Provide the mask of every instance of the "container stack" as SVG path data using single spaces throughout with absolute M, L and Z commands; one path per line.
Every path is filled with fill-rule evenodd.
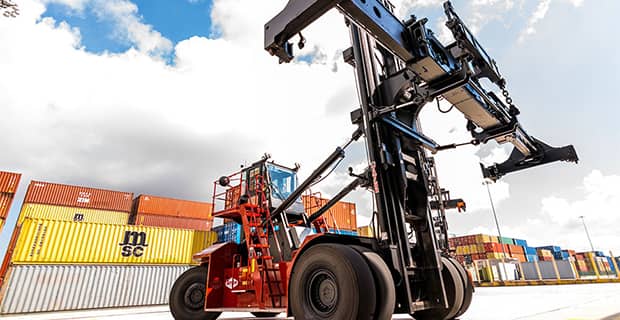
M 323 215 L 329 229 L 342 234 L 357 234 L 356 205 L 354 203 L 339 201 Z M 310 215 L 314 213 L 328 202 L 330 200 L 316 196 L 302 196 L 302 200 L 306 214 Z
M 554 256 L 553 254 L 550 250 L 542 248 L 537 248 L 537 254 L 540 262 L 541 261 L 552 261 L 554 260 Z
M 457 260 L 464 262 L 471 262 L 477 260 L 514 258 L 525 263 L 526 260 L 525 250 L 523 246 L 515 244 L 515 239 L 504 237 L 500 237 L 482 234 L 450 238 L 449 240 L 450 246 L 456 253 Z M 518 242 L 527 246 L 526 242 L 522 240 L 518 240 Z
M 213 205 L 210 203 L 184 200 L 160 197 L 149 195 L 141 195 L 134 200 L 134 211 L 130 218 L 130 224 L 144 226 L 150 226 L 208 231 L 211 230 L 213 218 L 211 217 Z
M 8 172 L 0 171 L 0 230 L 1 232 L 5 223 L 21 178 L 21 174 Z
M 167 303 L 168 293 L 176 278 L 193 264 L 192 255 L 211 245 L 217 239 L 214 232 L 175 228 L 166 228 L 128 224 L 129 217 L 140 217 L 138 213 L 131 214 L 133 203 L 133 193 L 33 181 L 30 185 L 0 273 L 3 294 L 0 309 L 0 314 L 162 304 Z

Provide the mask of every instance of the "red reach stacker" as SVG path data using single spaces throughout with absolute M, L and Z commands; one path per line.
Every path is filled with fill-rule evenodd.
M 403 22 L 394 16 L 392 4 L 385 0 L 290 0 L 282 11 L 265 25 L 265 49 L 283 64 L 294 60 L 292 38 L 299 38 L 299 48 L 307 41 L 301 34 L 302 30 L 332 8 L 342 12 L 350 32 L 351 47 L 343 51 L 344 60 L 354 68 L 360 105 L 351 113 L 351 121 L 357 128 L 348 142 L 334 151 L 304 182 L 297 184 L 296 168 L 289 168 L 272 163 L 267 156 L 236 174 L 218 179 L 214 193 L 214 216 L 238 222 L 243 226 L 243 243 L 218 243 L 193 256 L 201 265 L 184 272 L 176 281 L 170 293 L 170 309 L 176 319 L 217 319 L 222 312 L 250 312 L 259 317 L 270 317 L 282 312 L 299 319 L 369 320 L 390 319 L 393 313 L 411 314 L 415 319 L 452 319 L 463 314 L 471 302 L 473 286 L 464 268 L 449 255 L 445 209 L 463 207 L 463 202 L 449 199 L 439 185 L 431 154 L 466 144 L 479 144 L 493 141 L 513 144 L 513 151 L 505 162 L 482 168 L 483 177 L 494 181 L 508 173 L 556 161 L 578 162 L 573 146 L 552 147 L 528 134 L 517 119 L 520 111 L 513 102 L 497 66 L 456 13 L 449 1 L 443 5 L 454 41 L 447 46 L 442 44 L 426 26 L 427 20 L 412 16 Z M 321 216 L 355 188 L 364 188 L 373 193 L 373 213 L 374 237 L 348 236 L 328 233 Z M 310 216 L 305 213 L 300 198 L 305 191 L 325 178 L 345 156 L 345 148 L 363 136 L 368 150 L 368 168 L 355 174 L 350 168 L 351 183 Z M 473 139 L 469 142 L 440 145 L 420 130 L 418 115 L 424 105 L 439 105 L 441 99 L 450 107 L 439 111 L 463 113 Z M 273 88 L 275 99 L 280 88 Z

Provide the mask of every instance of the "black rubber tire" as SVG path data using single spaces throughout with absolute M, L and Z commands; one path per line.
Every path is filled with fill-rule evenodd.
M 208 266 L 197 266 L 186 271 L 177 278 L 171 290 L 169 298 L 169 305 L 171 313 L 176 320 L 215 320 L 220 316 L 221 312 L 208 312 L 204 311 L 204 305 L 206 278 L 208 270 Z
M 252 312 L 250 313 L 256 317 L 261 318 L 272 318 L 277 316 L 281 313 L 269 312 Z
M 453 263 L 459 272 L 464 285 L 464 296 L 462 305 L 460 309 L 454 317 L 459 317 L 467 311 L 471 304 L 473 296 L 474 290 L 474 286 L 466 270 L 463 265 L 459 263 L 456 259 L 449 257 L 449 261 Z
M 292 272 L 289 287 L 289 302 L 292 313 L 296 320 L 373 320 L 376 306 L 376 293 L 373 275 L 367 262 L 355 249 L 339 244 L 316 244 L 301 255 Z
M 354 246 L 354 248 L 364 256 L 369 265 L 374 277 L 376 288 L 376 309 L 374 315 L 374 320 L 391 320 L 393 315 L 396 299 L 395 287 L 392 275 L 386 263 L 378 254 L 367 248 L 359 246 Z
M 459 271 L 447 258 L 443 257 L 441 259 L 443 264 L 442 275 L 444 281 L 448 303 L 448 308 L 437 308 L 424 310 L 416 312 L 413 315 L 414 319 L 419 320 L 444 320 L 453 319 L 460 309 L 462 305 L 464 292 L 463 285 Z

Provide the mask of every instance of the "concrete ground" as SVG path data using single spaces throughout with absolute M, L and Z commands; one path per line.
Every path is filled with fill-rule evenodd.
M 465 320 L 533 319 L 548 320 L 584 320 L 589 319 L 620 320 L 620 284 L 583 284 L 579 285 L 477 288 L 470 310 L 460 319 Z M 62 312 L 4 316 L 0 317 L 9 320 L 63 320 L 67 319 L 92 320 L 96 319 L 107 320 L 129 320 L 138 319 L 161 320 L 173 320 L 166 306 L 148 307 Z M 227 313 L 222 315 L 220 319 L 238 320 L 253 319 L 249 313 Z M 412 319 L 405 315 L 395 315 L 393 319 Z M 284 319 L 283 315 L 278 319 Z

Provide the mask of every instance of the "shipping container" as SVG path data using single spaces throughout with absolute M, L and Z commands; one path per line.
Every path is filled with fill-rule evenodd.
M 24 203 L 32 203 L 74 207 L 126 212 L 131 212 L 133 197 L 132 193 L 114 191 L 77 186 L 59 184 L 46 182 L 32 181 L 29 186 L 25 198 Z
M 374 237 L 374 234 L 373 227 L 369 226 L 362 226 L 364 227 L 359 227 L 358 226 L 357 231 L 360 236 L 367 237 Z M 453 239 L 449 239 L 450 245 L 453 248 L 451 240 Z
M 155 266 L 136 266 L 74 265 L 18 265 L 10 268 L 7 285 L 3 287 L 4 294 L 0 309 L 2 314 L 88 309 L 153 305 L 167 304 L 169 293 L 174 282 L 183 272 L 191 267 L 187 265 Z
M 129 212 L 122 212 L 92 209 L 46 205 L 27 203 L 23 205 L 18 221 L 19 224 L 23 223 L 25 218 L 51 220 L 81 222 L 92 223 L 114 224 L 119 225 L 127 225 L 129 217 Z
M 148 226 L 162 227 L 184 229 L 207 231 L 211 231 L 213 218 L 199 219 L 190 218 L 155 215 L 138 213 L 138 214 L 132 216 L 131 224 L 135 225 Z
M 228 222 L 221 225 L 212 229 L 217 235 L 217 243 L 228 242 L 233 242 L 239 244 L 244 239 L 242 226 L 235 222 Z
M 353 231 L 341 229 L 342 230 L 330 230 L 329 234 L 330 233 L 338 234 L 343 235 L 352 236 L 356 236 L 358 235 L 357 231 Z
M 12 193 L 0 193 L 0 219 L 6 219 L 10 211 L 12 203 L 14 198 L 14 194 Z
M 357 230 L 356 209 L 355 203 L 339 201 L 323 215 L 328 227 L 331 229 L 352 230 L 351 231 Z M 326 199 L 314 196 L 302 196 L 302 199 L 306 213 L 310 215 L 314 213 L 323 206 L 328 203 L 329 199 Z
M 18 188 L 21 177 L 21 174 L 8 172 L 0 171 L 0 193 L 16 193 Z
M 510 245 L 514 244 L 514 242 L 513 238 L 505 237 L 499 237 L 499 242 L 502 244 L 512 244 Z
M 527 247 L 527 242 L 526 240 L 518 239 L 512 239 L 514 240 L 514 244 L 519 246 L 526 247 Z
M 192 255 L 211 245 L 216 239 L 216 234 L 212 232 L 150 227 L 112 225 L 88 223 L 82 223 L 36 219 L 24 219 L 12 258 L 13 264 L 193 264 Z
M 181 217 L 199 219 L 207 219 L 211 217 L 213 207 L 212 203 L 167 198 L 149 195 L 141 195 L 135 199 L 135 213 L 142 214 Z

